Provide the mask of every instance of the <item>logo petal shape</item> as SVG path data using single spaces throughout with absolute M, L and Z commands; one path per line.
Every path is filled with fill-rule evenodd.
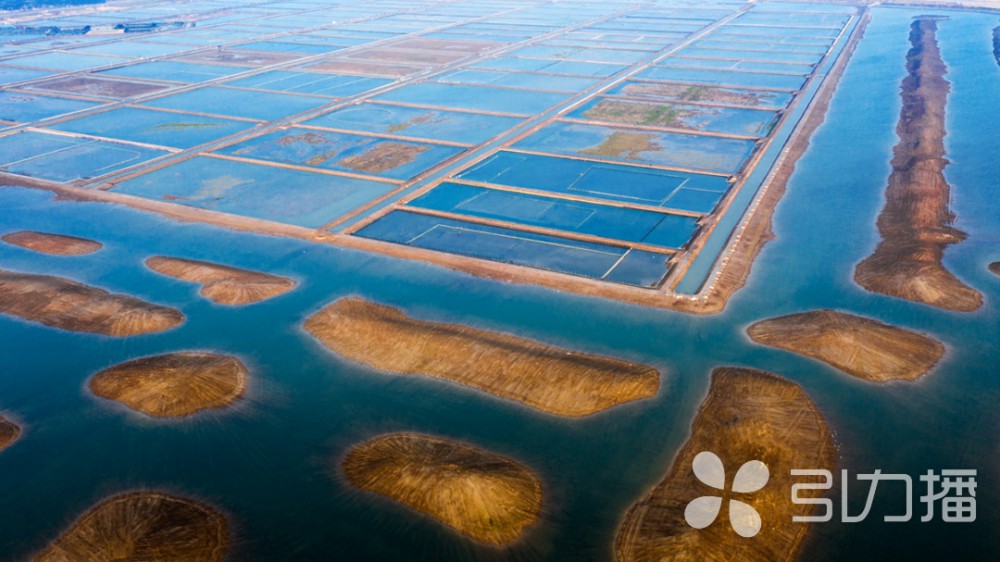
M 737 472 L 734 478 L 732 491 L 739 493 L 749 493 L 758 491 L 766 485 L 769 479 L 769 470 L 765 464 L 758 460 L 752 460 L 743 464 Z
M 722 461 L 715 453 L 704 451 L 698 454 L 693 460 L 693 471 L 696 477 L 703 483 L 719 490 L 723 490 L 725 486 L 725 470 Z
M 712 524 L 718 516 L 722 502 L 722 498 L 714 496 L 701 496 L 689 502 L 685 509 L 684 516 L 687 523 L 692 527 L 696 529 L 702 529 Z
M 729 507 L 729 512 L 730 522 L 735 532 L 745 538 L 749 538 L 758 534 L 761 528 L 762 522 L 758 512 L 751 506 L 739 500 L 730 500 Z

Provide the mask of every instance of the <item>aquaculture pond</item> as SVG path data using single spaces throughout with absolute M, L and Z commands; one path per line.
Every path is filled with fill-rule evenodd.
M 268 236 L 164 217 L 122 205 L 71 200 L 40 189 L 0 186 L 0 235 L 27 229 L 83 237 L 104 245 L 89 255 L 53 257 L 0 241 L 0 269 L 59 276 L 182 311 L 184 323 L 159 333 L 120 338 L 66 331 L 0 314 L 0 415 L 23 428 L 20 437 L 0 454 L 0 561 L 30 560 L 87 510 L 110 495 L 154 489 L 204 502 L 226 517 L 230 560 L 486 561 L 613 561 L 613 542 L 626 510 L 662 479 L 687 437 L 715 366 L 764 368 L 801 385 L 826 420 L 837 447 L 837 468 L 850 471 L 849 486 L 833 490 L 837 518 L 843 488 L 852 515 L 862 511 L 869 488 L 854 475 L 876 472 L 908 474 L 921 495 L 920 474 L 954 468 L 977 469 L 978 515 L 974 523 L 919 522 L 924 505 L 915 500 L 912 522 L 883 522 L 906 509 L 901 485 L 880 487 L 871 513 L 862 523 L 813 523 L 800 555 L 807 560 L 990 560 L 1000 551 L 1000 514 L 991 506 L 1000 489 L 997 444 L 1000 440 L 1000 278 L 986 268 L 1000 259 L 1000 206 L 995 187 L 997 148 L 983 139 L 1000 127 L 1000 71 L 991 49 L 996 15 L 925 8 L 878 7 L 775 213 L 775 239 L 763 248 L 746 283 L 721 314 L 701 316 L 483 278 L 431 265 L 299 238 Z M 661 374 L 657 394 L 578 419 L 555 415 L 444 380 L 379 371 L 330 352 L 302 326 L 305 320 L 336 299 L 357 295 L 427 321 L 461 324 L 651 366 Z M 951 87 L 946 144 L 955 223 L 969 238 L 947 249 L 944 265 L 986 297 L 975 313 L 951 312 L 866 292 L 853 282 L 854 268 L 878 243 L 875 221 L 884 202 L 912 18 L 927 13 L 945 15 L 937 34 Z M 530 225 L 557 225 L 570 231 L 611 233 L 589 199 L 642 202 L 647 210 L 609 219 L 616 236 L 635 239 L 654 212 L 674 218 L 658 244 L 680 245 L 691 216 L 704 212 L 731 186 L 726 175 L 636 167 L 596 157 L 575 159 L 498 149 L 414 200 L 411 206 Z M 350 449 L 379 435 L 411 431 L 456 440 L 518 461 L 538 476 L 543 494 L 540 518 L 506 549 L 479 544 L 398 503 L 349 485 L 340 465 Z M 341 170 L 293 169 L 265 164 L 279 152 L 274 148 L 241 156 L 198 156 L 119 182 L 110 192 L 316 229 L 394 190 L 398 178 L 363 179 Z M 915 382 L 867 383 L 812 359 L 751 343 L 744 331 L 759 319 L 824 308 L 842 310 L 932 335 L 946 344 L 946 355 L 930 374 Z M 100 371 L 132 359 L 186 350 L 204 350 L 237 357 L 249 370 L 246 394 L 232 406 L 176 420 L 154 419 L 92 394 L 87 383 Z M 116 170 L 130 158 L 153 159 L 164 151 L 112 142 L 31 131 L 0 137 L 3 170 L 63 182 Z M 430 249 L 459 243 L 492 259 L 537 259 L 530 245 L 552 242 L 548 234 L 517 232 L 517 243 L 502 242 L 505 227 L 457 224 L 400 207 L 358 231 L 387 236 L 424 235 Z M 143 265 L 153 255 L 203 260 L 287 277 L 298 284 L 286 293 L 245 307 L 219 305 L 199 295 L 199 285 L 158 274 Z M 254 124 L 237 120 L 183 116 L 186 124 L 158 137 L 168 111 L 121 108 L 66 122 L 53 128 L 183 149 Z M 560 238 L 542 266 L 648 287 L 661 278 L 665 254 Z M 475 142 L 434 121 L 462 111 L 437 108 L 413 127 L 415 138 Z M 486 90 L 475 102 L 503 100 L 503 88 L 430 84 L 397 91 L 415 105 L 426 92 Z M 596 126 L 559 123 L 546 128 L 590 147 Z M 321 131 L 351 121 L 346 111 L 312 123 L 334 144 L 358 138 Z M 746 156 L 743 145 L 720 145 L 727 171 Z M 423 169 L 422 155 L 452 145 L 404 141 L 429 147 L 401 176 Z M 579 205 L 552 204 L 571 191 L 590 198 Z M 562 24 L 585 15 L 533 11 Z M 393 33 L 357 23 L 359 34 Z M 834 13 L 820 17 L 834 25 L 844 20 Z M 557 99 L 533 98 L 540 107 Z

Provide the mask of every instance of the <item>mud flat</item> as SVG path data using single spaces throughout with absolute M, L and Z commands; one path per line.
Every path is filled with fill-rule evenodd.
M 363 153 L 348 157 L 338 162 L 339 165 L 361 172 L 376 174 L 382 173 L 412 162 L 420 154 L 426 151 L 431 147 L 424 145 L 414 145 L 390 142 L 385 142 L 379 144 Z
M 89 510 L 43 552 L 35 558 L 36 562 L 105 562 L 110 560 L 212 562 L 222 559 L 228 547 L 228 529 L 224 517 L 209 506 L 184 498 L 157 492 L 132 492 L 111 497 Z
M 656 141 L 656 135 L 647 133 L 615 132 L 610 135 L 600 144 L 593 147 L 580 150 L 580 154 L 618 158 L 639 159 L 639 155 L 643 152 L 660 150 L 660 146 Z
M 72 256 L 89 254 L 95 252 L 103 247 L 101 243 L 87 239 L 71 236 L 30 231 L 19 231 L 2 235 L 2 240 L 10 244 L 42 253 L 54 255 Z
M 755 323 L 747 331 L 752 340 L 761 344 L 784 349 L 820 360 L 861 379 L 876 382 L 899 380 L 912 381 L 927 373 L 940 359 L 946 351 L 942 343 L 928 336 L 859 316 L 828 310 L 821 310 L 784 316 Z
M 159 273 L 179 279 L 202 284 L 200 294 L 218 303 L 228 305 L 242 305 L 254 303 L 286 293 L 296 286 L 296 282 L 287 278 L 259 272 L 241 269 L 214 263 L 189 259 L 155 256 L 145 260 L 147 267 Z
M 187 351 L 140 358 L 122 363 L 99 372 L 88 383 L 90 390 L 99 397 L 120 402 L 134 409 L 153 417 L 182 417 L 208 409 L 228 406 L 241 398 L 246 389 L 248 373 L 246 367 L 235 357 L 205 352 Z
M 947 71 L 938 47 L 936 33 L 938 17 L 923 17 L 912 22 L 910 38 L 912 46 L 907 56 L 908 75 L 901 81 L 902 108 L 897 128 L 899 142 L 894 149 L 891 173 L 886 191 L 886 201 L 876 223 L 882 238 L 874 253 L 859 264 L 855 271 L 855 281 L 869 291 L 954 311 L 973 311 L 982 305 L 982 295 L 958 279 L 941 264 L 946 246 L 964 241 L 965 233 L 951 226 L 955 216 L 949 209 L 950 187 L 942 173 L 948 161 L 944 158 L 945 108 L 950 85 L 944 77 Z
M 720 368 L 713 371 L 709 392 L 694 421 L 691 436 L 679 452 L 668 474 L 648 495 L 629 509 L 619 530 L 615 544 L 616 559 L 621 562 L 652 562 L 661 560 L 770 562 L 776 560 L 793 560 L 808 529 L 808 524 L 792 522 L 792 516 L 810 514 L 809 507 L 791 503 L 791 484 L 806 481 L 804 477 L 791 478 L 789 470 L 800 468 L 834 468 L 834 446 L 824 420 L 808 397 L 798 385 L 767 372 L 742 368 Z M 703 450 L 718 453 L 725 467 L 727 492 L 716 490 L 698 481 L 692 470 L 693 459 Z M 751 494 L 730 493 L 728 489 L 742 463 L 757 459 L 768 466 L 770 479 L 762 489 Z M 724 498 L 717 519 L 706 528 L 698 530 L 688 525 L 684 516 L 687 503 L 706 494 Z M 750 505 L 759 513 L 762 523 L 759 533 L 750 540 L 738 535 L 730 525 L 728 516 L 733 498 Z
M 184 321 L 184 315 L 176 309 L 157 305 L 126 295 L 113 293 L 60 277 L 16 272 L 0 269 L 0 312 L 61 329 L 120 337 L 163 331 L 179 325 Z
M 350 449 L 342 464 L 347 480 L 359 488 L 384 495 L 432 518 L 476 541 L 502 547 L 518 539 L 526 527 L 538 519 L 541 508 L 542 491 L 538 478 L 527 468 L 508 458 L 461 443 L 413 433 L 384 435 Z
M 20 427 L 0 415 L 0 451 L 2 451 L 13 443 L 19 437 L 21 432 Z
M 385 371 L 432 376 L 475 388 L 505 399 L 515 400 L 549 413 L 568 416 L 585 416 L 631 401 L 654 396 L 659 388 L 659 372 L 650 367 L 617 359 L 571 351 L 506 334 L 458 325 L 423 321 L 408 316 L 400 310 L 355 297 L 348 297 L 335 301 L 308 319 L 304 327 L 331 350 L 349 359 Z
M 657 104 L 608 99 L 603 99 L 596 104 L 583 115 L 589 119 L 634 125 L 657 126 L 690 129 L 697 129 L 686 123 L 685 119 L 697 116 L 694 112 L 678 108 L 670 104 Z

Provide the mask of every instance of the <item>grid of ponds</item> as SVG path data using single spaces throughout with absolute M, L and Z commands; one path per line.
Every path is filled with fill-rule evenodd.
M 648 288 L 661 287 L 678 261 L 725 211 L 743 213 L 727 204 L 739 190 L 755 191 L 745 180 L 779 131 L 796 125 L 785 116 L 808 102 L 810 77 L 852 19 L 853 7 L 818 10 L 806 5 L 784 4 L 790 15 L 734 1 L 665 0 L 641 4 L 515 0 L 488 3 L 403 0 L 339 3 L 316 0 L 246 4 L 223 0 L 189 5 L 154 1 L 85 16 L 45 18 L 30 25 L 113 27 L 117 24 L 182 21 L 185 26 L 141 33 L 12 37 L 0 50 L 0 171 L 213 211 Z

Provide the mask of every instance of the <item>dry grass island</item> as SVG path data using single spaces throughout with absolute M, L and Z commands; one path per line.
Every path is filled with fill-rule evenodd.
M 19 426 L 8 420 L 2 416 L 0 416 L 0 452 L 15 442 L 20 435 L 21 431 Z
M 52 255 L 73 256 L 90 254 L 104 247 L 101 243 L 91 240 L 72 236 L 31 231 L 19 231 L 6 234 L 0 238 L 7 243 L 38 252 Z
M 779 317 L 758 322 L 749 327 L 748 333 L 753 342 L 788 350 L 825 362 L 856 377 L 873 382 L 900 380 L 912 381 L 927 373 L 940 359 L 945 351 L 943 344 L 929 336 L 862 317 L 830 310 L 820 310 Z
M 542 491 L 538 478 L 527 468 L 508 458 L 457 442 L 413 433 L 402 433 L 382 436 L 352 448 L 342 462 L 345 475 L 352 484 L 362 489 L 385 495 L 437 520 L 476 541 L 495 546 L 503 546 L 518 539 L 526 527 L 538 519 L 541 508 Z
M 408 316 L 400 310 L 355 297 L 338 299 L 308 319 L 304 327 L 331 350 L 349 359 L 385 371 L 432 376 L 475 388 L 506 399 L 515 400 L 552 414 L 571 416 L 589 415 L 626 402 L 654 396 L 659 388 L 659 373 L 651 367 L 622 360 L 563 349 L 507 334 L 458 325 L 423 321 Z
M 910 34 L 911 48 L 907 56 L 907 75 L 902 82 L 902 108 L 897 128 L 899 142 L 894 149 L 891 173 L 886 191 L 886 201 L 877 222 L 882 239 L 874 253 L 856 266 L 855 277 L 856 282 L 869 291 L 955 311 L 971 311 L 981 307 L 983 300 L 981 294 L 958 279 L 942 265 L 944 248 L 964 240 L 965 233 L 951 226 L 955 216 L 949 209 L 950 187 L 942 173 L 946 165 L 944 139 L 946 132 L 945 108 L 950 85 L 944 77 L 947 71 L 936 40 L 937 17 L 926 16 L 913 21 Z
M 791 485 L 801 479 L 792 480 L 790 470 L 794 468 L 834 468 L 834 446 L 824 420 L 803 390 L 797 385 L 770 373 L 746 368 L 720 368 L 713 371 L 711 387 L 693 423 L 692 434 L 678 454 L 669 472 L 654 489 L 627 512 L 614 544 L 618 562 L 655 562 L 666 560 L 698 562 L 738 560 L 745 562 L 771 562 L 775 560 L 793 560 L 809 527 L 792 521 L 793 515 L 809 515 L 810 508 L 791 503 Z M 729 526 L 727 500 L 713 525 L 698 531 L 685 523 L 684 514 L 687 502 L 704 495 L 730 495 L 699 483 L 692 471 L 693 458 L 702 451 L 715 451 L 724 462 L 728 485 L 743 462 L 757 459 L 769 467 L 770 480 L 764 488 L 750 495 L 731 494 L 756 509 L 762 520 L 762 528 L 751 541 L 740 536 Z
M 228 547 L 228 533 L 226 521 L 222 515 L 208 506 L 188 499 L 159 492 L 134 492 L 115 496 L 102 502 L 87 512 L 67 530 L 47 549 L 36 558 L 35 562 L 106 562 L 110 560 L 161 562 L 173 561 L 198 562 L 214 562 L 222 559 Z
M 185 318 L 181 312 L 172 308 L 152 304 L 128 295 L 116 294 L 60 277 L 16 272 L 0 269 L 0 312 L 61 329 L 123 337 L 166 330 L 181 324 Z
M 200 294 L 218 303 L 228 305 L 242 305 L 254 303 L 286 293 L 296 286 L 296 282 L 290 279 L 265 273 L 241 269 L 209 262 L 180 258 L 153 256 L 144 261 L 150 269 L 167 276 L 201 284 Z
M 99 397 L 120 402 L 147 415 L 155 417 L 183 417 L 208 409 L 228 406 L 244 395 L 247 383 L 247 369 L 237 358 L 207 352 L 187 351 L 140 358 L 122 363 L 99 372 L 88 383 L 90 390 Z

